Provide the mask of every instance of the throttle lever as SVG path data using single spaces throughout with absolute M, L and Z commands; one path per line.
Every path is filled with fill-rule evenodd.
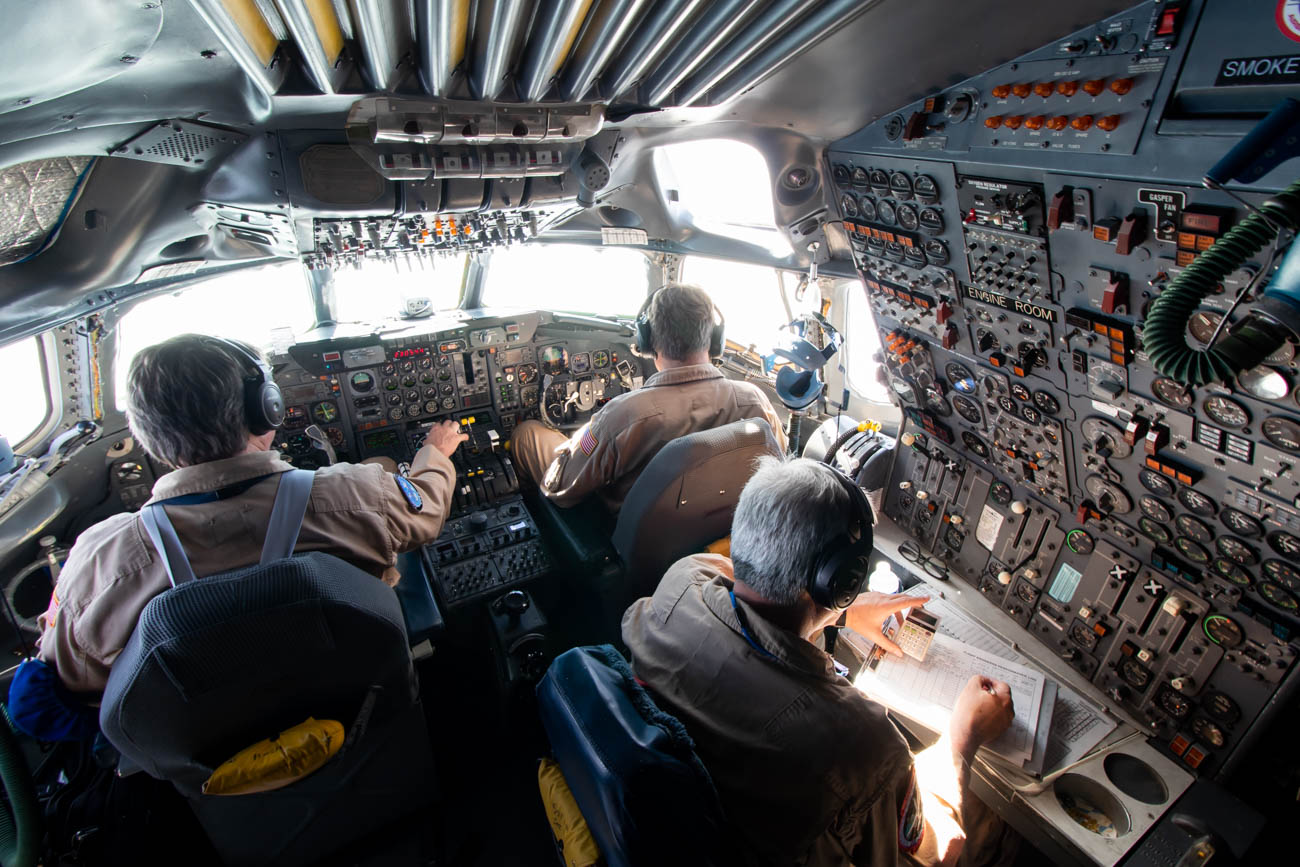
M 304 433 L 312 442 L 314 446 L 325 454 L 329 465 L 333 465 L 337 460 L 337 456 L 334 448 L 326 436 L 317 424 L 313 424 L 304 429 Z

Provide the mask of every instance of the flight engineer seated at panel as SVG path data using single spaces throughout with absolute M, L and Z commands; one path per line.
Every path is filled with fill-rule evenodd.
M 138 352 L 127 375 L 128 420 L 131 431 L 151 456 L 176 469 L 156 481 L 150 503 L 174 503 L 166 510 L 197 578 L 254 564 L 259 560 L 281 474 L 294 468 L 269 449 L 284 408 L 265 361 L 246 345 L 187 333 Z M 145 604 L 170 587 L 168 574 L 144 527 L 141 513 L 121 513 L 84 530 L 72 548 L 43 621 L 38 659 L 54 667 L 63 686 L 95 700 L 104 690 L 111 667 L 132 634 Z M 376 465 L 339 464 L 316 471 L 295 551 L 321 551 L 338 556 L 392 586 L 397 583 L 396 555 L 432 541 L 439 535 L 452 500 L 455 471 L 449 456 L 465 438 L 454 421 L 432 427 L 406 478 L 399 479 Z
M 625 613 L 621 629 L 635 672 L 662 708 L 683 722 L 716 786 L 746 864 L 793 865 L 999 864 L 1014 858 L 1018 838 L 969 792 L 970 763 L 978 747 L 1000 735 L 1013 721 L 1012 697 L 1006 683 L 972 677 L 956 704 L 947 733 L 934 746 L 915 756 L 882 707 L 858 691 L 819 644 L 825 629 L 847 611 L 847 625 L 898 655 L 900 649 L 881 632 L 887 616 L 926 601 L 924 597 L 863 593 L 871 544 L 871 509 L 860 489 L 845 475 L 817 461 L 766 457 L 742 492 L 733 520 L 731 558 L 702 554 L 688 556 L 670 567 L 652 597 L 640 599 Z
M 514 432 L 512 449 L 517 463 L 528 477 L 540 484 L 544 494 L 560 506 L 573 506 L 595 492 L 612 513 L 618 511 L 637 477 L 660 449 L 676 438 L 743 419 L 766 418 L 783 450 L 786 443 L 785 433 L 768 399 L 756 385 L 727 379 L 710 361 L 722 355 L 724 333 L 715 307 L 704 289 L 673 283 L 656 291 L 643 305 L 637 319 L 636 353 L 653 358 L 658 372 L 646 380 L 642 388 L 613 398 L 570 438 L 532 419 L 521 423 Z

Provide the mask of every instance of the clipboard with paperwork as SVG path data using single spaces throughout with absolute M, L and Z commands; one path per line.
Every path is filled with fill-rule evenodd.
M 1017 727 L 1021 724 L 1033 731 L 1031 754 L 1025 761 L 1011 757 L 1025 750 L 1009 749 L 1003 738 L 987 748 L 1030 774 L 1040 775 L 1078 760 L 1117 728 L 1117 724 L 1072 690 L 1043 675 L 1029 666 L 1029 660 L 953 604 L 942 598 L 938 590 L 922 582 L 905 591 L 911 595 L 931 596 L 924 608 L 939 618 L 939 633 L 935 641 L 945 638 L 958 643 L 966 653 L 977 650 L 985 659 L 993 658 L 1030 672 L 1042 682 L 1042 693 L 1036 700 L 1037 716 L 1030 727 L 1027 715 L 1021 716 L 1022 696 L 1032 696 L 1033 686 L 1021 685 L 1027 692 L 1021 693 L 1011 681 L 988 670 L 974 672 L 1006 681 L 1012 686 L 1013 700 L 1017 710 L 1017 722 L 1004 738 L 1015 744 Z M 877 683 L 868 688 L 868 678 L 859 684 L 868 694 L 905 716 L 912 716 L 905 708 L 893 704 L 895 691 Z M 944 728 L 951 709 L 951 705 L 939 711 L 932 707 L 914 713 L 928 713 L 938 724 L 913 716 L 919 722 L 937 730 Z M 870 641 L 852 633 L 845 636 L 868 652 L 864 655 L 870 658 Z M 951 696 L 953 703 L 968 678 L 963 676 Z M 903 695 L 899 700 L 916 702 L 913 697 Z M 1024 746 L 1022 731 L 1020 745 Z

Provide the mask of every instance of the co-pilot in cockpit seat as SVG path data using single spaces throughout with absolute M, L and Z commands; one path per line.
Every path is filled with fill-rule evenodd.
M 123 757 L 123 770 L 138 768 L 172 783 L 187 798 L 221 858 L 228 864 L 300 864 L 314 861 L 430 802 L 435 790 L 432 756 L 401 608 L 394 591 L 353 565 L 320 551 L 290 557 L 313 474 L 296 471 L 284 474 L 261 563 L 196 581 L 165 513 L 157 527 L 175 585 L 146 604 L 133 635 L 112 668 L 100 712 L 101 728 Z M 346 732 L 342 748 L 314 772 L 278 789 L 235 795 L 205 795 L 202 788 L 215 767 L 255 743 L 310 718 L 337 720 Z M 304 481 L 289 532 L 275 531 L 286 489 Z

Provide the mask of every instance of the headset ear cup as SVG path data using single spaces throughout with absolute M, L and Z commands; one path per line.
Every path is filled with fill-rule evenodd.
M 651 326 L 647 315 L 643 312 L 638 317 L 635 323 L 635 342 L 632 348 L 635 355 L 644 358 L 654 358 L 653 338 Z

